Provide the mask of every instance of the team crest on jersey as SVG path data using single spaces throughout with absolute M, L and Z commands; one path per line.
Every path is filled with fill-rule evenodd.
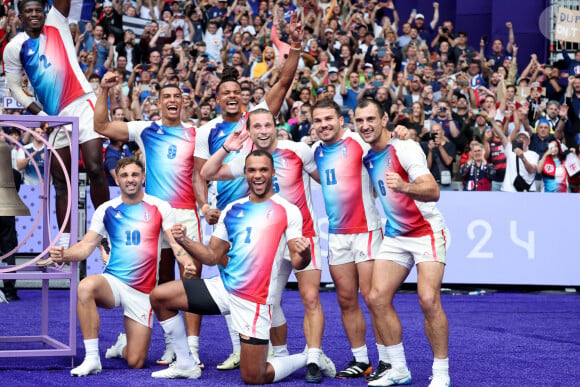
M 286 168 L 288 168 L 288 161 L 286 159 L 282 159 L 282 165 Z
M 266 218 L 267 219 L 269 220 L 271 215 L 272 215 L 272 211 L 271 209 L 267 211 Z
M 347 155 L 347 150 L 346 146 L 343 146 L 342 149 L 342 153 L 343 157 L 346 157 Z
M 191 140 L 191 137 L 188 131 L 185 132 L 185 137 L 188 141 Z
M 114 217 L 118 219 L 121 219 L 122 217 L 122 215 L 120 211 L 117 211 L 117 212 Z
M 387 158 L 387 168 L 390 170 L 392 170 L 393 166 L 392 164 L 392 160 L 391 158 Z
M 144 221 L 148 222 L 150 219 L 150 214 L 148 210 L 146 210 L 144 216 Z

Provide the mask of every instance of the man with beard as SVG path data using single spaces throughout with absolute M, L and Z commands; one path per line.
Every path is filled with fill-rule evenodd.
M 100 243 L 103 237 L 108 236 L 111 242 L 111 254 L 103 274 L 94 274 L 83 279 L 78 286 L 77 313 L 83 336 L 86 353 L 84 361 L 77 367 L 71 370 L 71 376 L 84 376 L 101 373 L 102 368 L 99 353 L 99 342 L 98 335 L 100 326 L 97 306 L 108 310 L 122 305 L 124 312 L 124 324 L 127 334 L 119 336 L 118 357 L 126 358 L 130 368 L 142 368 L 145 363 L 150 341 L 153 323 L 149 294 L 156 284 L 158 243 L 161 230 L 184 268 L 187 277 L 195 271 L 193 260 L 173 239 L 171 228 L 175 222 L 175 217 L 169 203 L 144 193 L 142 186 L 145 180 L 145 169 L 140 161 L 129 158 L 122 158 L 115 169 L 116 180 L 121 190 L 121 196 L 105 203 L 97 208 L 93 216 L 90 229 L 80 242 L 65 250 L 63 246 L 51 247 L 50 258 L 57 263 L 85 260 Z
M 417 279 L 419 303 L 424 314 L 425 330 L 434 355 L 430 387 L 450 386 L 448 350 L 448 321 L 441 304 L 440 291 L 446 260 L 447 231 L 444 219 L 434 203 L 439 199 L 439 190 L 435 180 L 429 171 L 425 157 L 417 143 L 411 140 L 391 139 L 391 134 L 385 130 L 386 120 L 380 105 L 371 99 L 364 99 L 355 110 L 355 121 L 362 139 L 372 147 L 364 158 L 364 163 L 387 218 L 383 242 L 375 259 L 368 302 L 375 324 L 376 331 L 383 345 L 378 347 L 379 364 L 369 381 L 368 386 L 385 386 L 411 383 L 411 374 L 407 365 L 402 340 L 402 326 L 393 305 L 395 293 L 408 275 L 413 265 L 417 267 Z
M 231 314 L 234 328 L 239 334 L 241 345 L 240 367 L 242 380 L 248 384 L 265 384 L 279 381 L 307 364 L 307 354 L 303 353 L 267 360 L 268 344 L 272 322 L 271 312 L 273 301 L 277 296 L 277 279 L 286 246 L 289 250 L 292 267 L 298 270 L 303 269 L 309 264 L 311 257 L 310 241 L 302 235 L 302 219 L 299 209 L 273 192 L 274 162 L 272 157 L 267 151 L 255 150 L 245 158 L 245 178 L 250 189 L 249 196 L 230 203 L 223 211 L 210 241 L 206 246 L 185 237 L 185 226 L 175 225 L 172 230 L 175 238 L 186 250 L 208 265 L 220 265 L 220 278 L 176 281 L 159 286 L 150 297 L 155 312 L 164 330 L 175 344 L 178 362 L 172 367 L 152 373 L 153 378 L 197 378 L 199 374 L 188 352 L 183 325 L 178 315 L 179 309 L 202 314 Z M 325 369 L 333 364 L 322 355 L 321 368 Z M 226 262 L 222 258 L 227 255 Z

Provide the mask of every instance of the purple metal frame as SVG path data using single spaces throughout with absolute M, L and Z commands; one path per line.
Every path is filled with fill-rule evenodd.
M 0 271 L 0 279 L 42 280 L 41 315 L 40 335 L 32 336 L 0 336 L 0 343 L 44 343 L 43 349 L 0 350 L 0 357 L 33 357 L 56 356 L 71 356 L 71 362 L 76 354 L 76 313 L 78 274 L 78 262 L 71 262 L 68 271 L 65 266 L 57 267 L 37 267 L 34 263 L 47 251 L 47 249 L 25 264 Z M 77 144 L 77 146 L 71 146 L 71 178 L 68 182 L 69 198 L 68 204 L 70 211 L 70 240 L 76 242 L 78 238 L 78 168 L 79 154 L 78 149 L 79 133 L 78 117 L 64 117 L 17 115 L 0 115 L 0 127 L 11 126 L 27 130 L 32 127 L 36 127 L 42 122 L 48 122 L 51 126 L 72 125 L 72 133 L 69 139 L 71 144 Z M 50 336 L 49 331 L 49 283 L 50 279 L 65 279 L 70 281 L 69 330 L 69 336 L 68 345 Z M 43 224 L 43 248 L 48 249 L 56 243 L 58 236 L 51 242 L 48 211 L 44 211 Z M 44 194 L 41 198 L 45 209 L 49 209 L 50 199 L 50 178 L 44 178 Z M 45 176 L 49 176 L 49 163 L 45 163 Z M 54 151 L 48 146 L 45 155 Z

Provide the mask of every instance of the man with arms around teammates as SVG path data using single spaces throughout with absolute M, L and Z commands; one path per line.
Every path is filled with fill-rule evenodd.
M 446 260 L 447 231 L 444 219 L 434 203 L 440 198 L 437 183 L 429 171 L 424 154 L 416 141 L 393 139 L 386 129 L 387 117 L 379 104 L 373 99 L 362 99 L 355 112 L 355 123 L 360 135 L 372 148 L 363 160 L 376 192 L 383 206 L 387 220 L 384 238 L 379 252 L 375 259 L 370 292 L 368 299 L 378 338 L 384 345 L 378 346 L 379 364 L 369 381 L 369 386 L 387 386 L 411 383 L 411 374 L 407 366 L 402 341 L 402 326 L 393 305 L 394 295 L 409 273 L 413 265 L 417 265 L 417 285 L 419 300 L 424 316 L 426 334 L 434 355 L 430 387 L 450 386 L 448 367 L 448 322 L 440 301 L 440 291 Z

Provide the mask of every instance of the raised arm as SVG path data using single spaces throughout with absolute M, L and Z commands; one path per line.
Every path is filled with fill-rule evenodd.
M 53 0 L 53 7 L 57 9 L 62 15 L 68 18 L 68 17 L 70 13 L 71 0 Z
M 116 74 L 112 72 L 107 72 L 103 77 L 100 84 L 101 88 L 96 101 L 94 113 L 94 129 L 100 134 L 116 140 L 124 141 L 125 142 L 129 140 L 129 132 L 127 123 L 120 121 L 110 121 L 107 103 L 107 98 L 109 93 L 109 89 L 113 87 L 118 83 Z
M 304 35 L 303 25 L 298 20 L 296 11 L 292 13 L 289 28 L 290 29 L 289 40 L 291 41 L 289 54 L 288 57 L 284 63 L 279 80 L 268 92 L 265 97 L 266 102 L 271 112 L 272 112 L 275 117 L 279 112 L 284 101 L 285 96 L 292 83 L 298 64 L 302 50 L 302 43 Z
M 515 44 L 515 37 L 512 24 L 509 20 L 507 23 L 506 21 L 506 27 L 508 30 L 508 42 L 506 48 L 506 49 L 508 53 L 512 53 L 514 42 Z
M 433 5 L 434 12 L 433 14 L 433 18 L 430 24 L 431 29 L 434 30 L 437 25 L 439 21 L 439 4 L 438 2 L 434 2 Z

